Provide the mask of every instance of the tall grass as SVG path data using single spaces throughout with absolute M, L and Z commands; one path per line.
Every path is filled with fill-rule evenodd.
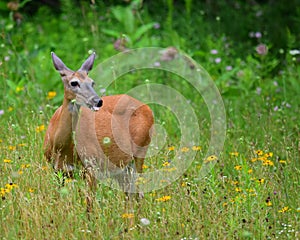
M 232 58 L 239 55 L 229 38 L 216 39 L 212 34 L 203 38 L 206 47 L 189 47 L 195 39 L 189 40 L 172 29 L 151 29 L 142 36 L 145 44 L 166 46 L 175 43 L 204 65 L 215 81 L 223 97 L 227 116 L 226 140 L 222 154 L 217 158 L 204 159 L 210 138 L 210 118 L 206 107 L 193 88 L 179 77 L 156 71 L 138 71 L 118 79 L 106 90 L 106 94 L 123 93 L 140 84 L 147 82 L 163 83 L 181 92 L 195 111 L 201 131 L 201 146 L 190 145 L 180 150 L 178 143 L 180 126 L 171 111 L 155 104 L 151 105 L 158 123 L 165 127 L 169 138 L 157 155 L 146 159 L 144 172 L 149 172 L 155 169 L 165 169 L 168 173 L 173 171 L 168 161 L 177 151 L 182 153 L 195 151 L 196 156 L 191 165 L 181 177 L 164 188 L 147 193 L 133 212 L 127 210 L 124 193 L 100 183 L 96 194 L 97 200 L 92 213 L 87 216 L 85 197 L 88 190 L 79 164 L 76 169 L 74 179 L 64 179 L 65 185 L 61 185 L 62 176 L 56 176 L 51 166 L 43 157 L 42 146 L 45 130 L 51 116 L 62 100 L 63 94 L 62 84 L 51 63 L 50 50 L 56 50 L 70 68 L 78 68 L 85 54 L 92 49 L 98 52 L 98 62 L 116 53 L 111 36 L 99 33 L 101 28 L 122 29 L 123 23 L 119 23 L 108 13 L 95 8 L 91 11 L 83 4 L 82 10 L 86 22 L 66 20 L 76 18 L 67 10 L 58 18 L 51 18 L 51 12 L 42 7 L 36 17 L 18 27 L 14 25 L 12 29 L 5 29 L 3 44 L 0 51 L 3 56 L 1 77 L 4 83 L 1 89 L 0 122 L 0 199 L 1 218 L 0 235 L 3 239 L 202 239 L 299 239 L 300 200 L 298 195 L 300 183 L 299 101 L 298 96 L 299 65 L 294 55 L 287 55 L 285 67 L 280 65 L 281 71 L 277 75 L 278 60 L 269 54 L 262 56 L 254 51 L 245 58 Z M 137 29 L 144 24 L 153 22 L 146 10 L 140 10 L 144 23 L 138 17 L 132 20 Z M 171 19 L 174 9 L 169 9 L 169 14 L 166 18 L 166 25 L 177 24 L 182 32 L 186 29 L 182 19 Z M 200 169 L 208 161 L 215 163 L 214 168 L 203 178 L 199 176 Z M 195 22 L 204 20 L 195 17 L 191 5 L 193 1 L 185 1 L 190 21 Z M 53 31 L 54 26 L 59 26 L 59 32 Z M 165 37 L 174 35 L 174 40 Z M 130 224 L 132 217 L 136 224 Z M 10 19 L 3 19 L 7 24 Z

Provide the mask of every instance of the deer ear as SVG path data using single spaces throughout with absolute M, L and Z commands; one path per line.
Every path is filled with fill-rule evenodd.
M 51 52 L 51 54 L 54 66 L 56 70 L 60 72 L 60 74 L 65 76 L 65 75 L 69 73 L 73 73 L 74 72 L 67 67 L 66 66 L 60 58 L 53 52 Z
M 86 60 L 82 65 L 79 70 L 80 71 L 84 71 L 88 73 L 92 68 L 94 63 L 96 53 L 95 55 L 95 52 L 93 52 Z

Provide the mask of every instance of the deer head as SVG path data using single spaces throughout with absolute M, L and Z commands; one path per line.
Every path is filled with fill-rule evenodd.
M 92 110 L 97 112 L 102 105 L 102 100 L 97 94 L 94 89 L 94 81 L 90 78 L 88 76 L 89 71 L 92 69 L 95 58 L 95 53 L 91 54 L 77 71 L 70 70 L 56 54 L 52 52 L 51 54 L 54 66 L 61 76 L 62 80 L 64 84 L 64 89 L 65 91 L 64 96 L 65 100 L 69 101 L 70 103 L 75 101 L 77 106 L 86 106 Z

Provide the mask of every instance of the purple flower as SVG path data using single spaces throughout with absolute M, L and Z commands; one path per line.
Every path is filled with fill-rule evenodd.
M 156 67 L 160 67 L 161 66 L 160 62 L 156 61 L 155 63 L 154 61 L 154 66 Z
M 261 93 L 262 89 L 259 87 L 256 88 L 256 92 L 259 96 Z
M 219 53 L 218 52 L 216 49 L 213 49 L 209 52 L 212 52 L 210 53 L 215 55 Z
M 4 114 L 4 110 L 0 110 L 0 116 Z
M 264 44 L 259 44 L 256 48 L 256 52 L 260 55 L 266 55 L 268 53 L 268 49 L 266 45 Z
M 273 110 L 276 111 L 280 110 L 279 109 L 278 105 L 277 107 L 276 105 Z
M 230 66 L 226 66 L 226 70 L 229 71 L 233 70 L 232 69 L 232 66 L 228 65 Z
M 261 38 L 262 36 L 261 32 L 256 32 L 255 35 L 256 38 Z
M 155 29 L 159 29 L 160 28 L 160 24 L 157 22 L 155 23 L 154 24 L 153 28 Z
M 217 64 L 221 62 L 221 58 L 216 58 L 215 60 L 215 64 L 216 62 Z

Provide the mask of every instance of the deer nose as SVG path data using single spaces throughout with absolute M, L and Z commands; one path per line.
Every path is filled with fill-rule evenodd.
M 101 100 L 100 98 L 96 106 L 100 108 L 103 104 L 102 98 Z

